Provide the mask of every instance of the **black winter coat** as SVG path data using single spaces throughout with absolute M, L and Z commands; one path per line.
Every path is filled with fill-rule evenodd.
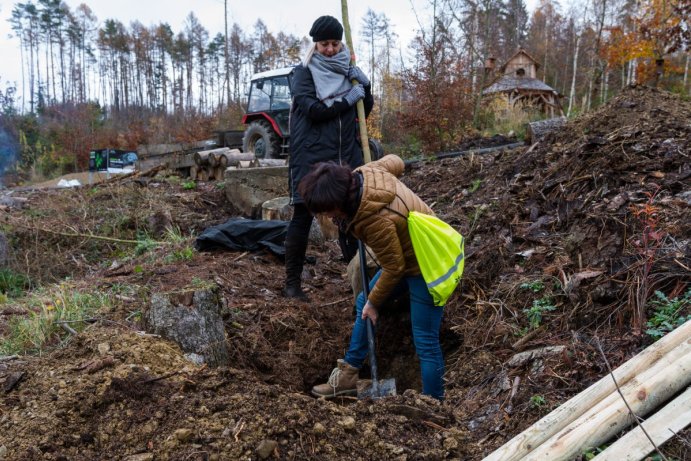
M 290 119 L 290 134 L 289 183 L 291 191 L 291 204 L 303 203 L 297 192 L 299 181 L 309 172 L 314 164 L 325 161 L 334 161 L 344 165 L 349 165 L 353 169 L 363 164 L 363 153 L 359 140 L 356 106 L 350 107 L 346 101 L 339 101 L 328 107 L 318 99 L 310 70 L 302 65 L 298 65 L 293 71 L 291 82 L 291 90 L 293 97 Z M 366 85 L 364 99 L 365 112 L 368 116 L 374 104 L 370 86 Z

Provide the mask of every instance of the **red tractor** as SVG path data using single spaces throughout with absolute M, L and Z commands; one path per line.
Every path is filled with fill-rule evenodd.
M 293 67 L 287 67 L 259 73 L 252 76 L 249 90 L 247 111 L 242 120 L 246 127 L 242 140 L 242 152 L 253 152 L 257 158 L 285 158 L 289 153 L 289 118 L 291 102 L 290 80 Z M 377 141 L 370 138 L 369 143 L 372 161 L 384 156 L 381 144 Z
M 243 152 L 254 152 L 257 158 L 279 158 L 287 156 L 288 152 L 289 130 L 289 117 L 291 101 L 290 82 L 290 74 L 294 67 L 288 67 L 255 74 L 252 78 L 249 93 L 247 111 L 242 120 L 246 127 L 243 138 Z

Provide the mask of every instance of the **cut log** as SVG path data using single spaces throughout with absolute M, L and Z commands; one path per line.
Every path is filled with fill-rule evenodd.
M 195 164 L 199 166 L 205 165 L 209 165 L 214 167 L 218 165 L 220 156 L 224 154 L 228 154 L 231 150 L 225 146 L 221 148 L 198 151 L 193 156 Z
M 200 168 L 200 169 L 197 176 L 197 180 L 203 181 L 207 181 L 209 179 L 208 170 L 207 172 L 206 168 Z
M 228 162 L 228 166 L 240 166 L 240 162 L 246 161 L 249 162 L 255 160 L 255 155 L 252 153 L 243 153 L 236 149 L 226 154 Z
M 219 155 L 218 162 L 218 166 L 225 168 L 228 166 L 228 157 L 226 153 L 223 153 Z
M 213 180 L 215 177 L 215 167 L 208 165 L 206 168 L 207 175 L 207 179 L 209 180 Z
M 259 166 L 262 167 L 268 167 L 285 166 L 287 163 L 285 159 L 258 159 Z
M 635 422 L 619 392 L 613 392 L 597 404 L 588 408 L 585 413 L 555 434 L 522 459 L 526 461 L 570 461 L 581 455 L 584 450 L 602 445 Z M 634 414 L 639 417 L 644 417 L 691 382 L 691 340 L 686 340 L 659 360 L 655 364 L 620 387 L 623 396 Z
M 687 390 L 648 419 L 641 423 L 647 433 L 658 447 L 689 425 L 691 424 L 691 386 Z M 643 459 L 655 449 L 641 427 L 637 427 L 619 439 L 594 458 L 597 461 L 637 461 Z
M 526 143 L 529 144 L 535 143 L 551 132 L 561 129 L 566 123 L 566 117 L 557 117 L 555 118 L 547 119 L 528 123 L 528 126 L 526 132 Z
M 218 181 L 223 180 L 226 167 L 220 165 L 214 168 L 214 179 Z
M 198 165 L 194 165 L 190 167 L 190 171 L 189 175 L 190 179 L 195 180 L 197 179 L 197 177 L 199 169 L 197 166 Z
M 202 167 L 209 165 L 210 158 L 210 152 L 208 151 L 198 151 L 193 154 L 193 158 L 194 162 L 197 166 Z
M 585 390 L 569 400 L 486 457 L 483 461 L 516 461 L 522 458 L 550 437 L 562 429 L 606 397 L 617 390 L 611 376 L 607 375 Z M 621 387 L 639 373 L 658 361 L 665 355 L 691 336 L 691 320 L 682 325 L 659 340 L 616 369 L 613 374 Z

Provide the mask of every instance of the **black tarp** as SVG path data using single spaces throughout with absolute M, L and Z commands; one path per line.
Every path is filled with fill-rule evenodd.
M 196 239 L 195 246 L 198 251 L 206 251 L 224 249 L 239 251 L 254 251 L 266 249 L 281 257 L 285 257 L 285 249 L 284 244 L 289 222 L 277 220 L 256 220 L 241 218 L 232 218 L 222 224 L 205 229 Z

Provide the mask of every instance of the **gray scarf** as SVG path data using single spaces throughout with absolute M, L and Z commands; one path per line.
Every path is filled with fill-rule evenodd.
M 314 81 L 317 96 L 327 107 L 331 107 L 335 102 L 341 101 L 343 97 L 353 87 L 347 76 L 350 64 L 350 54 L 345 44 L 343 44 L 343 49 L 338 53 L 332 57 L 327 57 L 315 51 L 308 65 Z

